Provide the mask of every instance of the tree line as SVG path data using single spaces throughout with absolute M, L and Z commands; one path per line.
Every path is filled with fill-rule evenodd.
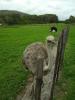
M 75 17 L 74 16 L 70 16 L 69 19 L 66 20 L 65 23 L 75 23 Z
M 17 24 L 40 24 L 53 23 L 57 23 L 58 21 L 58 16 L 54 14 L 50 14 L 38 15 L 31 15 L 24 13 L 16 11 L 0 10 L 0 24 L 12 25 Z

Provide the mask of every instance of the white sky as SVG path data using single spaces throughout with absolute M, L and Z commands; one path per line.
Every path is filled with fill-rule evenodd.
M 24 12 L 30 14 L 38 14 L 36 15 L 43 14 L 57 14 L 58 15 L 60 19 L 65 19 L 69 17 L 70 15 L 74 15 L 75 17 L 75 0 L 0 0 L 0 10 L 15 10 Z

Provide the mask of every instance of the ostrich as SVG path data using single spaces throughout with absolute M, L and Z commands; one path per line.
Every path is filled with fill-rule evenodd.
M 31 74 L 35 75 L 36 71 L 36 67 L 35 64 L 37 61 L 37 60 L 39 57 L 39 55 L 41 59 L 42 58 L 44 62 L 43 62 L 45 66 L 46 64 L 46 62 L 48 58 L 48 55 L 47 50 L 44 44 L 40 42 L 35 42 L 37 43 L 33 43 L 27 47 L 23 53 L 23 64 L 25 65 L 26 69 L 27 69 L 33 73 Z M 45 68 L 47 67 L 43 67 L 43 70 L 47 70 L 48 68 L 49 67 Z
M 52 63 L 51 62 L 52 60 L 51 59 L 53 55 L 52 56 L 53 45 L 55 44 L 54 37 L 52 36 L 48 36 L 46 39 L 46 47 L 43 43 L 39 42 L 33 43 L 26 48 L 23 53 L 23 64 L 25 65 L 25 69 L 26 68 L 30 71 L 32 72 L 33 78 L 33 82 L 31 92 L 30 94 L 34 95 L 35 93 L 36 81 L 37 77 L 36 70 L 37 70 L 36 61 L 37 63 L 39 58 L 39 61 L 41 57 L 43 61 L 43 69 L 44 75 L 48 74 L 46 73 L 49 72 L 51 68 L 48 67 L 52 67 Z M 44 81 L 42 80 L 39 81 L 42 83 L 42 88 L 44 85 Z

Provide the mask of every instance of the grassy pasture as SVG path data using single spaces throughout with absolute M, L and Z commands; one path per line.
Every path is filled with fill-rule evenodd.
M 51 26 L 47 25 L 28 25 L 24 26 L 17 26 L 9 27 L 11 26 L 4 27 L 0 27 L 0 100 L 15 100 L 16 97 L 20 90 L 21 91 L 25 85 L 27 81 L 27 78 L 29 74 L 29 72 L 25 71 L 22 64 L 21 59 L 22 61 L 22 54 L 26 46 L 36 41 L 45 41 L 46 36 L 50 35 L 49 28 Z M 74 68 L 75 64 L 75 36 L 74 32 L 75 32 L 74 26 L 71 26 L 69 38 L 66 49 L 65 54 L 64 66 L 62 78 L 58 83 L 57 85 L 58 87 L 58 84 L 60 89 L 57 91 L 62 91 L 53 99 L 58 100 L 74 100 L 75 98 L 75 66 Z M 63 25 L 59 24 L 57 24 L 58 30 L 58 34 L 61 30 Z M 57 33 L 55 34 L 53 33 L 54 36 L 58 35 Z M 62 92 L 62 95 L 59 94 Z M 62 99 L 59 99 L 60 98 Z

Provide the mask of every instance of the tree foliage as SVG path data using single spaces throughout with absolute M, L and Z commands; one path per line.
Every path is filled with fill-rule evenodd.
M 13 11 L 1 10 L 0 13 L 0 23 L 9 25 L 20 24 L 41 24 L 50 23 L 54 23 L 58 22 L 58 16 L 54 15 L 56 14 L 52 14 L 38 15 L 31 15 L 23 13 L 17 11 Z
M 70 16 L 69 19 L 68 19 L 64 22 L 69 23 L 75 23 L 75 17 L 74 16 Z

